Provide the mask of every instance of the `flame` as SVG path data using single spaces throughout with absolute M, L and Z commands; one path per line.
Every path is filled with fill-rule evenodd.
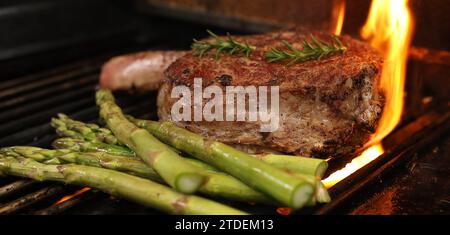
M 333 0 L 332 14 L 331 27 L 331 32 L 335 34 L 336 35 L 340 35 L 342 30 L 344 20 L 345 12 L 346 1 L 344 0 Z
M 384 152 L 383 148 L 380 141 L 393 130 L 400 121 L 403 109 L 404 86 L 406 75 L 406 66 L 409 46 L 413 30 L 413 20 L 408 5 L 408 0 L 373 0 L 367 20 L 361 31 L 361 35 L 364 39 L 369 40 L 371 45 L 382 53 L 385 59 L 379 85 L 385 94 L 386 102 L 379 124 L 375 133 L 368 144 L 369 148 L 364 151 L 361 155 L 355 158 L 343 168 L 333 173 L 323 181 L 326 187 L 330 187 L 343 179 L 375 159 Z
M 380 51 L 383 55 L 385 60 L 380 81 L 380 88 L 385 92 L 386 102 L 382 116 L 377 129 L 370 143 L 376 143 L 380 141 L 393 130 L 400 120 L 402 114 L 403 106 L 404 86 L 406 75 L 406 66 L 409 47 L 413 29 L 413 22 L 408 5 L 408 0 L 373 0 L 368 18 L 366 23 L 362 29 L 361 34 L 363 38 L 369 39 L 372 46 Z
M 77 196 L 85 192 L 90 190 L 90 188 L 86 187 L 84 188 L 83 188 L 70 195 L 65 196 L 63 197 L 52 205 L 53 206 L 60 204 L 71 199 L 72 198 Z
M 372 161 L 382 154 L 383 154 L 384 150 L 381 144 L 376 144 L 366 149 L 365 151 L 355 158 L 343 168 L 333 173 L 322 181 L 325 187 L 329 188 L 359 169 Z
M 290 215 L 293 211 L 293 209 L 292 208 L 284 207 L 280 207 L 276 209 L 276 212 L 281 215 Z

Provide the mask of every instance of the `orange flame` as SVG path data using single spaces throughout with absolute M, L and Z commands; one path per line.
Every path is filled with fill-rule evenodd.
M 281 215 L 290 215 L 293 211 L 293 209 L 292 208 L 284 207 L 280 207 L 276 209 L 276 212 Z
M 344 20 L 345 12 L 346 1 L 344 0 L 333 0 L 332 14 L 331 27 L 331 32 L 335 34 L 336 35 L 340 35 L 342 30 Z
M 413 29 L 413 22 L 408 5 L 408 0 L 398 0 L 394 1 L 388 0 L 373 0 L 368 19 L 361 32 L 362 37 L 370 40 L 372 46 L 380 51 L 384 56 L 385 60 L 381 77 L 380 84 L 381 89 L 385 92 L 386 102 L 381 119 L 375 134 L 371 142 L 376 143 L 382 140 L 388 134 L 392 131 L 399 122 L 402 114 L 403 106 L 404 86 L 406 74 L 406 66 L 409 47 Z
M 83 188 L 70 195 L 65 196 L 63 197 L 52 205 L 53 206 L 60 204 L 71 199 L 72 198 L 77 196 L 85 192 L 90 190 L 90 188 L 86 187 L 84 188 Z
M 372 146 L 367 149 L 359 156 L 354 159 L 342 169 L 335 172 L 322 181 L 329 188 L 343 179 L 375 159 L 384 152 L 380 141 L 393 130 L 400 121 L 402 113 L 403 107 L 404 86 L 406 75 L 406 66 L 409 46 L 413 30 L 413 20 L 408 5 L 408 0 L 373 0 L 366 23 L 362 29 L 361 34 L 364 39 L 369 40 L 371 45 L 382 53 L 385 59 L 379 85 L 384 92 L 386 101 L 382 116 L 377 129 L 367 146 Z
M 343 168 L 333 173 L 322 181 L 325 187 L 329 188 L 359 169 L 375 159 L 379 156 L 384 152 L 383 148 L 381 144 L 377 144 L 368 148 L 362 153 L 357 157 L 356 157 L 349 163 Z

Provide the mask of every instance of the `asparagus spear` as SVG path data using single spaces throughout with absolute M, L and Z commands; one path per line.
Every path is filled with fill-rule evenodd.
M 66 138 L 60 138 L 53 141 L 52 146 L 56 149 L 71 150 L 75 152 L 83 152 L 90 153 L 101 152 L 112 155 L 123 156 L 127 157 L 136 158 L 135 154 L 132 150 L 125 146 L 120 146 L 102 143 L 95 143 L 84 140 L 82 140 L 65 137 Z M 214 171 L 218 172 L 217 169 L 203 162 L 190 158 L 184 158 L 192 164 L 200 167 L 206 170 Z
M 138 159 L 122 156 L 109 154 L 102 152 L 88 152 L 90 153 L 77 152 L 67 149 L 61 149 L 51 150 L 28 146 L 14 146 L 12 147 L 7 147 L 0 149 L 0 154 L 8 156 L 29 158 L 41 163 L 50 164 L 72 163 L 77 164 L 105 168 L 124 172 L 163 183 L 164 182 L 158 174 L 151 168 Z
M 101 142 L 92 142 L 80 139 L 76 139 L 67 137 L 63 138 L 60 138 L 53 141 L 52 146 L 57 149 L 68 149 L 76 151 L 85 152 L 105 152 L 110 154 L 131 157 L 135 157 L 135 153 L 130 149 L 125 146 L 121 146 L 112 144 L 108 144 Z
M 65 114 L 59 113 L 57 118 L 52 118 L 51 123 L 52 127 L 54 127 L 59 135 L 62 136 L 70 137 L 78 139 L 84 139 L 95 143 L 102 142 L 109 144 L 121 144 L 117 139 L 112 133 L 109 129 L 100 127 L 98 125 L 90 123 L 88 124 L 78 121 L 71 119 Z
M 219 203 L 199 197 L 179 193 L 167 187 L 142 178 L 111 170 L 94 167 L 71 164 L 61 165 L 48 165 L 40 163 L 28 158 L 17 158 L 0 155 L 0 172 L 6 174 L 30 178 L 40 181 L 48 180 L 61 182 L 83 186 L 97 188 L 107 193 L 133 201 L 159 210 L 171 214 L 246 214 L 246 213 Z
M 96 100 L 97 104 L 100 108 L 100 116 L 105 120 L 107 125 L 117 138 L 118 140 L 126 145 L 136 153 L 145 163 L 151 167 L 171 186 L 183 193 L 193 193 L 205 182 L 206 176 L 201 173 L 198 168 L 181 157 L 170 148 L 161 142 L 145 130 L 136 126 L 127 120 L 123 114 L 121 109 L 116 105 L 112 93 L 108 90 L 100 89 L 96 94 Z
M 51 164 L 72 163 L 105 168 L 124 172 L 159 182 L 164 182 L 155 171 L 140 160 L 122 156 L 111 155 L 103 152 L 92 152 L 86 153 L 80 152 L 76 152 L 67 149 L 49 150 L 35 147 L 25 146 L 15 146 L 0 149 L 0 153 L 9 156 L 30 158 L 36 161 Z M 274 204 L 273 200 L 254 190 L 231 176 L 218 172 L 213 168 L 206 164 L 194 159 L 186 159 L 201 168 L 208 177 L 208 180 L 199 190 L 202 194 L 210 196 L 239 201 L 250 202 L 255 202 L 269 204 Z
M 271 154 L 259 154 L 257 155 L 253 155 L 257 158 L 265 162 L 282 169 L 285 169 L 294 173 L 297 173 L 311 175 L 322 178 L 325 173 L 328 166 L 328 162 L 322 159 L 321 159 L 291 156 L 287 155 Z
M 316 187 L 316 191 L 315 195 L 317 202 L 322 203 L 329 203 L 331 200 L 331 198 L 325 186 L 321 181 L 317 181 Z
M 302 207 L 312 198 L 316 184 L 308 181 L 304 175 L 296 174 L 290 174 L 282 170 L 272 166 L 245 153 L 222 143 L 206 140 L 201 136 L 181 128 L 177 127 L 172 123 L 168 122 L 137 121 L 136 124 L 141 127 L 145 127 L 150 132 L 166 143 L 170 143 L 174 147 L 184 151 L 195 157 L 212 165 L 217 168 L 234 176 L 250 186 L 269 195 L 284 204 L 296 209 Z

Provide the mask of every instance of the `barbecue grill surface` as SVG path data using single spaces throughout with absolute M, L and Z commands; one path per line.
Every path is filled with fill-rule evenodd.
M 50 124 L 50 118 L 61 112 L 73 118 L 88 122 L 99 122 L 94 97 L 101 65 L 113 55 L 134 51 L 160 49 L 188 49 L 192 39 L 204 37 L 207 27 L 220 34 L 229 30 L 186 22 L 157 18 L 146 19 L 140 24 L 133 18 L 126 24 L 103 33 L 103 37 L 94 37 L 76 42 L 67 41 L 58 47 L 48 42 L 47 50 L 21 51 L 20 55 L 0 55 L 1 68 L 5 68 L 0 85 L 0 147 L 16 145 L 29 145 L 49 148 L 56 135 Z M 450 172 L 450 160 L 449 113 L 446 106 L 436 104 L 429 107 L 416 117 L 408 119 L 393 133 L 386 140 L 387 153 L 352 176 L 337 185 L 330 191 L 333 201 L 329 205 L 302 210 L 297 213 L 311 213 L 398 214 L 450 214 L 450 187 L 448 179 Z M 157 214 L 154 210 L 110 196 L 94 189 L 86 191 L 58 204 L 54 203 L 65 197 L 79 191 L 80 187 L 48 182 L 39 182 L 13 177 L 0 178 L 0 214 Z M 156 119 L 156 93 L 139 94 L 117 93 L 117 101 L 126 113 L 142 118 Z M 276 213 L 275 207 L 225 202 L 246 211 L 259 214 Z M 345 164 L 352 156 L 330 162 L 330 169 L 337 169 Z M 70 4 L 75 1 L 63 1 Z

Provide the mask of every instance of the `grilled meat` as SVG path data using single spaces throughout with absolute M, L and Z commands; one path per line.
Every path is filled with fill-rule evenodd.
M 246 121 L 225 122 L 221 121 L 177 122 L 177 124 L 200 134 L 253 152 L 262 149 L 269 148 L 276 151 L 315 157 L 325 157 L 349 153 L 362 146 L 374 131 L 380 117 L 384 103 L 382 91 L 378 87 L 378 82 L 381 72 L 382 58 L 372 47 L 348 36 L 339 37 L 347 49 L 346 53 L 290 65 L 286 62 L 268 63 L 264 54 L 271 48 L 277 47 L 282 48 L 283 39 L 301 50 L 303 40 L 309 40 L 311 35 L 325 41 L 331 41 L 331 35 L 320 32 L 313 32 L 298 28 L 257 35 L 247 36 L 232 36 L 235 40 L 257 46 L 250 56 L 221 54 L 220 59 L 216 60 L 214 50 L 201 58 L 190 52 L 178 52 L 158 66 L 155 62 L 149 67 L 138 62 L 142 56 L 151 60 L 159 56 L 152 53 L 128 56 L 116 62 L 120 66 L 105 65 L 102 76 L 102 85 L 111 88 L 129 88 L 150 81 L 158 86 L 162 79 L 166 79 L 158 93 L 158 114 L 161 120 L 171 120 L 170 110 L 173 104 L 179 99 L 170 98 L 171 88 L 176 85 L 185 85 L 192 88 L 194 78 L 203 78 L 203 86 L 217 85 L 225 89 L 225 86 L 280 86 L 280 126 L 275 132 L 260 132 L 261 123 Z M 129 67 L 138 68 L 131 77 L 126 71 Z M 156 75 L 169 64 L 163 75 Z M 153 52 L 164 57 L 166 52 Z M 147 89 L 155 88 L 155 86 L 139 87 Z
M 165 77 L 163 73 L 166 68 L 173 62 L 180 57 L 187 53 L 184 51 L 149 51 L 147 52 L 143 52 L 115 57 L 110 60 L 103 66 L 100 78 L 100 84 L 103 88 L 107 88 L 113 90 L 125 90 L 136 89 L 141 91 L 152 90 L 157 90 L 161 85 Z
M 278 85 L 280 90 L 280 127 L 275 132 L 267 133 L 260 132 L 260 122 L 179 122 L 178 124 L 190 130 L 226 143 L 247 146 L 269 147 L 278 151 L 299 154 L 304 156 L 323 157 L 348 153 L 363 145 L 374 131 L 383 107 L 383 96 L 377 85 L 383 59 L 375 50 L 366 44 L 346 36 L 339 38 L 348 49 L 344 54 L 290 65 L 286 62 L 276 63 L 268 63 L 264 56 L 270 47 L 282 47 L 282 40 L 286 40 L 299 49 L 303 40 L 309 40 L 311 33 L 320 40 L 331 41 L 331 36 L 325 33 L 305 31 L 301 28 L 251 36 L 233 37 L 238 41 L 244 41 L 258 48 L 248 57 L 222 54 L 218 61 L 213 54 L 201 58 L 189 53 L 172 63 L 165 72 L 168 82 L 163 84 L 158 97 L 159 117 L 163 120 L 170 120 L 170 108 L 177 99 L 170 98 L 171 86 L 183 84 L 192 87 L 193 78 L 203 78 L 203 86 L 216 85 L 223 87 L 228 85 L 237 86 L 267 86 Z

